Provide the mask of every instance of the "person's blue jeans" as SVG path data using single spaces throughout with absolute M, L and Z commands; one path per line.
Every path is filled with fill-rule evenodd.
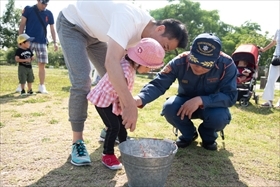
M 229 124 L 231 119 L 231 115 L 228 108 L 211 108 L 199 109 L 194 112 L 190 120 L 187 115 L 182 121 L 180 117 L 176 115 L 179 109 L 185 102 L 192 98 L 186 97 L 177 96 L 173 96 L 168 98 L 164 104 L 163 109 L 161 114 L 165 117 L 168 122 L 176 128 L 178 128 L 182 135 L 182 139 L 186 141 L 191 141 L 196 130 L 196 129 L 191 119 L 201 119 L 203 122 L 199 125 L 198 130 L 202 140 L 205 143 L 214 143 L 218 136 L 217 131 L 223 130 L 227 124 Z

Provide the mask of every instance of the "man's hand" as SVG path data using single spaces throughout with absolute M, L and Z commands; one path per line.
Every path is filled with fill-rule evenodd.
M 181 120 L 183 120 L 185 116 L 189 116 L 188 117 L 190 120 L 193 113 L 194 112 L 203 104 L 201 97 L 197 96 L 198 97 L 195 97 L 187 101 L 182 105 L 177 113 L 177 116 L 181 116 Z
M 178 59 L 176 58 L 181 58 L 188 55 L 189 53 L 189 51 L 184 51 L 186 52 L 183 52 L 179 54 L 174 58 Z
M 133 132 L 136 128 L 136 124 L 138 116 L 138 110 L 136 104 L 136 102 L 132 102 L 127 106 L 125 106 L 120 102 L 122 110 L 122 118 L 123 122 L 122 123 L 125 127 L 126 129 L 130 129 L 130 132 Z
M 54 43 L 54 51 L 57 51 L 58 50 L 58 46 L 57 43 Z
M 122 109 L 122 115 L 123 125 L 132 132 L 135 131 L 138 114 L 138 110 L 135 102 L 128 88 L 126 79 L 122 68 L 120 62 L 125 52 L 124 48 L 114 40 L 110 37 L 109 40 L 107 44 L 107 49 L 105 63 L 105 67 L 107 71 L 109 78 L 110 81 L 117 93 L 119 97 L 120 104 Z

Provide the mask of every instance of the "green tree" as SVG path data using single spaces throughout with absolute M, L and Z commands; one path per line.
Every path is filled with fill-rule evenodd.
M 3 48 L 11 48 L 9 47 L 15 48 L 17 45 L 17 41 L 16 41 L 18 34 L 18 30 L 21 17 L 21 11 L 20 9 L 16 9 L 14 5 L 15 4 L 15 0 L 9 0 L 7 4 L 6 5 L 6 9 L 2 17 L 0 17 L 0 47 Z
M 225 23 L 221 21 L 217 10 L 206 11 L 201 9 L 199 2 L 193 2 L 189 0 L 169 0 L 170 4 L 162 8 L 150 11 L 150 14 L 157 20 L 169 18 L 174 18 L 179 20 L 185 24 L 187 28 L 189 35 L 189 44 L 187 49 L 177 51 L 180 53 L 184 50 L 188 50 L 191 43 L 196 36 L 200 34 L 205 32 L 212 33 L 218 36 L 222 41 L 222 50 L 230 56 L 240 44 L 254 44 L 258 46 L 264 46 L 268 44 L 271 40 L 267 38 L 267 35 L 264 36 L 260 34 L 261 28 L 259 24 L 247 21 L 239 27 L 233 26 L 229 24 Z M 267 54 L 263 54 L 261 59 L 260 65 L 263 65 L 268 57 L 272 55 L 272 49 L 265 53 Z M 173 58 L 177 54 L 173 52 L 168 52 L 165 58 L 165 62 L 167 62 Z
M 63 53 L 61 47 L 57 50 L 59 51 L 54 51 L 54 46 L 52 41 L 49 45 L 48 50 L 48 57 L 49 63 L 47 64 L 47 68 L 48 66 L 52 66 L 56 68 L 62 67 L 60 66 L 66 67 L 64 60 Z

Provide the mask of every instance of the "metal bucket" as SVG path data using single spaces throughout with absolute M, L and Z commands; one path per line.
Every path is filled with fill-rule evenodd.
M 128 180 L 128 186 L 133 187 L 163 187 L 165 183 L 174 157 L 178 149 L 177 145 L 173 142 L 169 140 L 147 139 L 143 138 L 145 139 L 128 140 L 119 144 L 119 149 L 121 153 L 121 159 L 124 166 L 125 170 Z

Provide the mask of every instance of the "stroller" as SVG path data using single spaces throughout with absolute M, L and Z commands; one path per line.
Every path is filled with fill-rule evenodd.
M 255 101 L 256 104 L 258 104 L 259 98 L 259 96 L 255 94 L 256 83 L 258 75 L 258 64 L 260 56 L 259 53 L 259 47 L 255 45 L 251 44 L 243 44 L 238 47 L 237 48 L 232 55 L 232 59 L 233 59 L 239 72 L 241 72 L 240 67 L 238 67 L 239 60 L 240 61 L 245 61 L 248 63 L 246 69 L 248 69 L 250 73 L 248 77 L 243 81 L 241 82 L 237 80 L 238 99 L 237 100 L 241 106 L 246 106 L 246 108 L 249 104 L 249 101 L 252 96 Z

